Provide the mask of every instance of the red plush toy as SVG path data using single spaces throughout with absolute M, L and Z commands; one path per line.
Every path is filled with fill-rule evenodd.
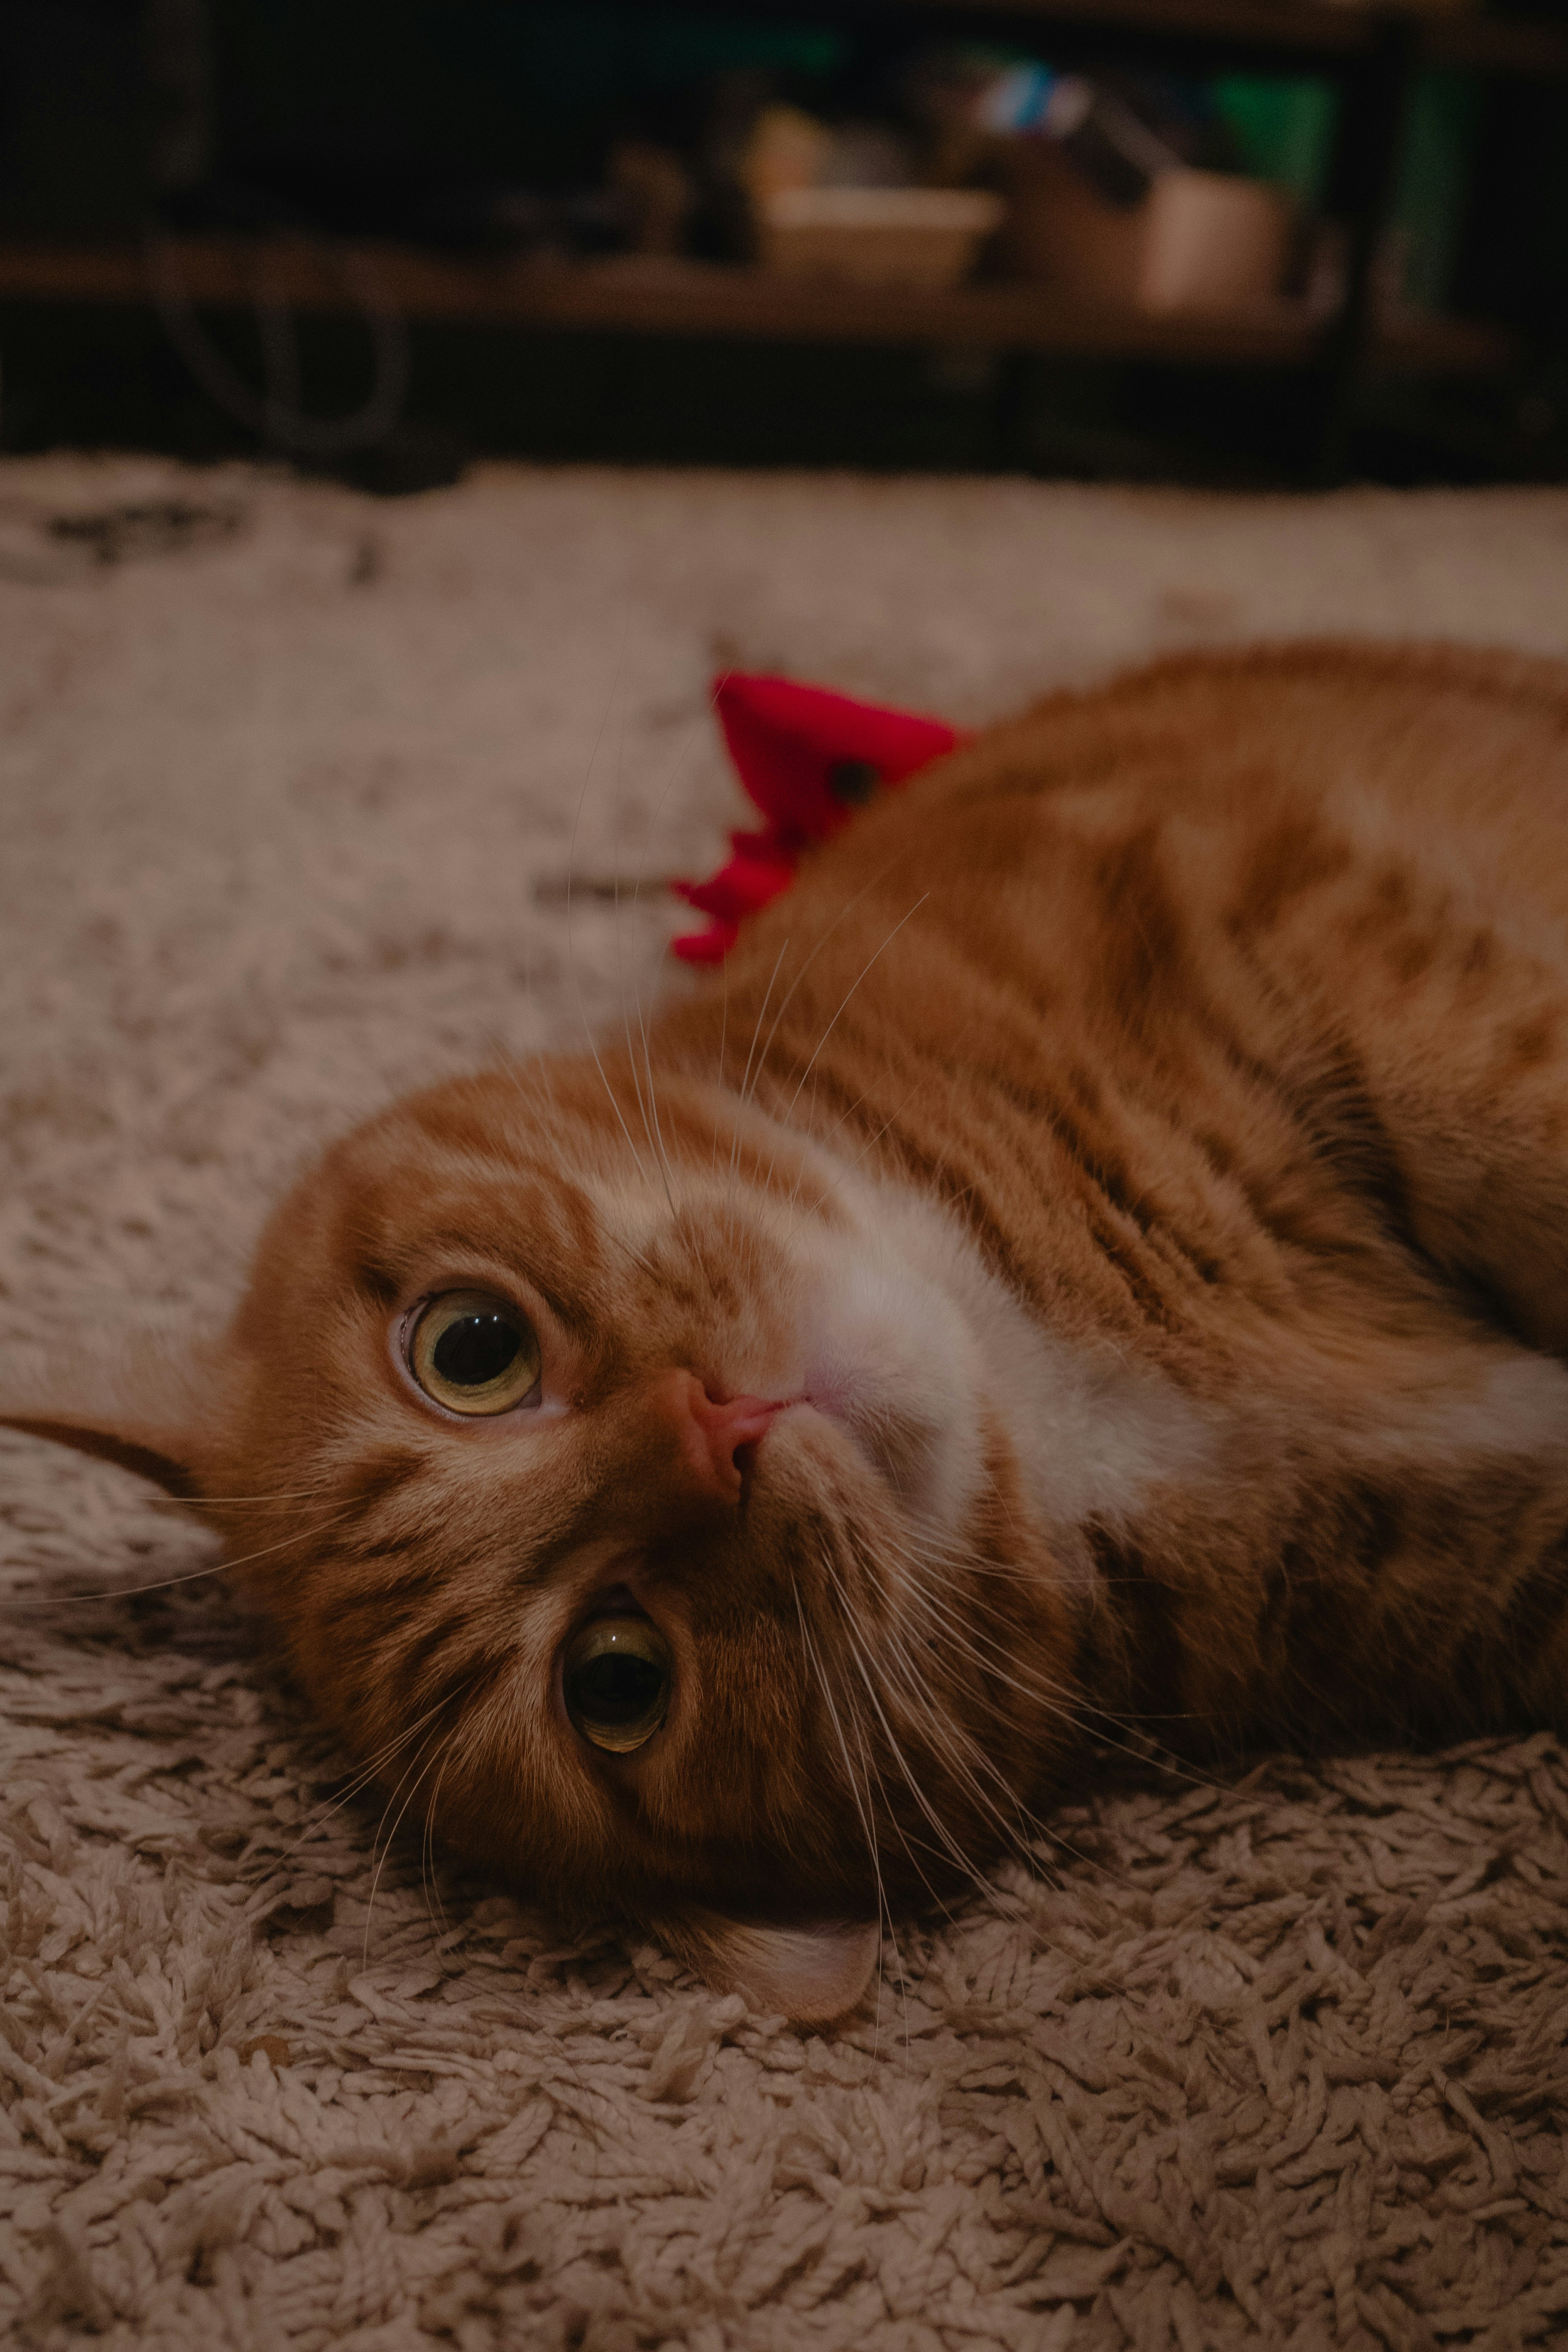
M 708 929 L 675 939 L 672 952 L 689 962 L 719 964 L 734 943 L 741 921 L 789 887 L 804 848 L 837 832 L 880 788 L 897 786 L 962 740 L 958 730 L 939 720 L 867 704 L 834 692 L 774 677 L 728 673 L 714 687 L 715 706 L 742 787 L 766 820 L 764 831 L 731 833 L 731 857 L 713 877 L 703 883 L 676 882 L 675 890 L 710 919 Z

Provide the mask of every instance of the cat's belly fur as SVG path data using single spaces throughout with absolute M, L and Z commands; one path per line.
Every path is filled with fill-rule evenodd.
M 1010 1420 L 1061 1574 L 1078 1591 L 1084 1675 L 1102 1702 L 1197 1740 L 1379 1726 L 1433 1730 L 1568 1715 L 1568 1377 L 1555 1355 L 1568 1341 L 1568 698 L 1562 673 L 1486 656 L 1303 649 L 1177 664 L 1099 695 L 1060 697 L 871 814 L 745 935 L 728 975 L 727 1031 L 745 1049 L 783 950 L 783 984 L 812 961 L 768 1044 L 759 1100 L 795 1119 L 799 1072 L 810 1066 L 814 1129 L 861 1163 L 942 1202 L 991 1269 Z M 689 1068 L 712 1068 L 721 1033 L 711 1000 L 670 1014 L 658 1042 Z
M 1200 1396 L 1170 1372 L 1088 1333 L 1054 1334 L 980 1258 L 959 1220 L 896 1188 L 871 1212 L 910 1265 L 953 1298 L 976 1338 L 1047 1541 L 1041 1570 L 1068 1599 L 1082 1643 L 1079 1663 L 1091 1706 L 1137 1720 L 1170 1745 L 1202 1749 L 1286 1729 L 1308 1741 L 1392 1724 L 1407 1731 L 1481 1727 L 1530 1712 L 1568 1721 L 1558 1666 L 1522 1636 L 1552 1628 L 1568 1580 L 1568 1366 L 1492 1331 L 1441 1317 L 1394 1355 L 1384 1342 L 1363 1374 L 1302 1381 L 1300 1364 Z

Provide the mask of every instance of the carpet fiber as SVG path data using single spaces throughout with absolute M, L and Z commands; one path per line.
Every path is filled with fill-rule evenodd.
M 750 2014 L 613 1934 L 572 1946 L 503 1893 L 436 1864 L 321 1742 L 211 1570 L 210 1544 L 129 1476 L 15 1435 L 0 1437 L 0 2322 L 19 2344 L 258 2352 L 794 2347 L 918 2352 L 1283 2344 L 1364 2347 L 1568 2341 L 1567 1765 L 1546 1735 L 1432 1756 L 1268 1760 L 1218 1785 L 1113 1753 L 1063 1803 L 1056 1863 L 943 1928 L 906 1933 L 862 2019 L 826 2037 Z M 703 708 L 716 664 L 777 668 L 975 722 L 1054 683 L 1178 644 L 1329 628 L 1473 638 L 1568 653 L 1568 498 L 1500 493 L 1237 501 L 1021 485 L 497 471 L 395 507 L 258 472 L 187 475 L 137 461 L 43 460 L 0 467 L 0 1344 L 225 1308 L 264 1206 L 312 1145 L 395 1090 L 496 1053 L 574 1038 L 665 977 L 666 906 L 563 905 L 563 881 L 706 869 L 737 806 Z

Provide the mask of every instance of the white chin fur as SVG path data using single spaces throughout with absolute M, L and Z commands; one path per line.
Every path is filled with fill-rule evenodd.
M 1092 1517 L 1124 1525 L 1151 1488 L 1171 1479 L 1191 1480 L 1215 1470 L 1224 1435 L 1215 1418 L 1156 1374 L 1129 1372 L 1110 1350 L 1083 1351 L 1046 1331 L 986 1265 L 957 1220 L 930 1202 L 895 1188 L 847 1182 L 838 1191 L 861 1228 L 857 1237 L 815 1234 L 803 1245 L 805 1391 L 848 1429 L 909 1507 L 938 1538 L 956 1537 L 986 1476 L 984 1427 L 998 1423 L 1007 1431 L 1043 1528 L 1063 1538 Z M 1058 1568 L 1070 1582 L 1083 1572 L 1068 1546 Z
M 868 1239 L 824 1273 L 805 1316 L 804 1391 L 810 1402 L 847 1428 L 912 1515 L 944 1535 L 955 1534 L 984 1476 L 982 1412 L 984 1369 L 978 1348 L 954 1300 L 895 1253 Z

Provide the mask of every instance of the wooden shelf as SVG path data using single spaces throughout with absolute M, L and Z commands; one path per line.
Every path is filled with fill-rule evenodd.
M 1357 5 L 1355 0 L 895 0 L 899 8 L 910 14 L 1067 26 L 1087 32 L 1143 33 L 1162 39 L 1205 42 L 1216 47 L 1345 59 L 1366 53 L 1390 22 L 1413 25 L 1421 61 L 1508 73 L 1568 75 L 1568 30 L 1536 20 L 1488 16 L 1474 8 Z
M 1423 26 L 1420 45 L 1422 62 L 1500 73 L 1556 78 L 1568 75 L 1568 28 L 1541 21 L 1491 17 L 1476 13 L 1459 12 L 1435 17 Z
M 910 14 L 997 19 L 1005 16 L 1028 24 L 1069 26 L 1090 32 L 1139 32 L 1166 38 L 1207 40 L 1225 45 L 1340 57 L 1356 55 L 1368 46 L 1370 19 L 1357 7 L 1314 4 L 1314 0 L 899 0 L 901 9 Z
M 867 288 L 785 278 L 736 266 L 637 257 L 580 262 L 456 257 L 405 246 L 203 236 L 163 239 L 153 253 L 138 247 L 0 243 L 0 298 L 141 305 L 155 299 L 154 285 L 195 304 L 246 308 L 266 301 L 317 314 L 380 309 L 414 320 L 661 335 L 973 347 L 1285 368 L 1309 363 L 1325 338 L 1325 320 L 1285 299 L 1243 314 L 1164 317 L 1084 304 L 1031 284 L 982 283 L 943 291 Z M 1508 336 L 1485 323 L 1414 314 L 1385 326 L 1373 340 L 1373 362 L 1402 371 L 1465 375 L 1496 373 L 1511 355 Z

